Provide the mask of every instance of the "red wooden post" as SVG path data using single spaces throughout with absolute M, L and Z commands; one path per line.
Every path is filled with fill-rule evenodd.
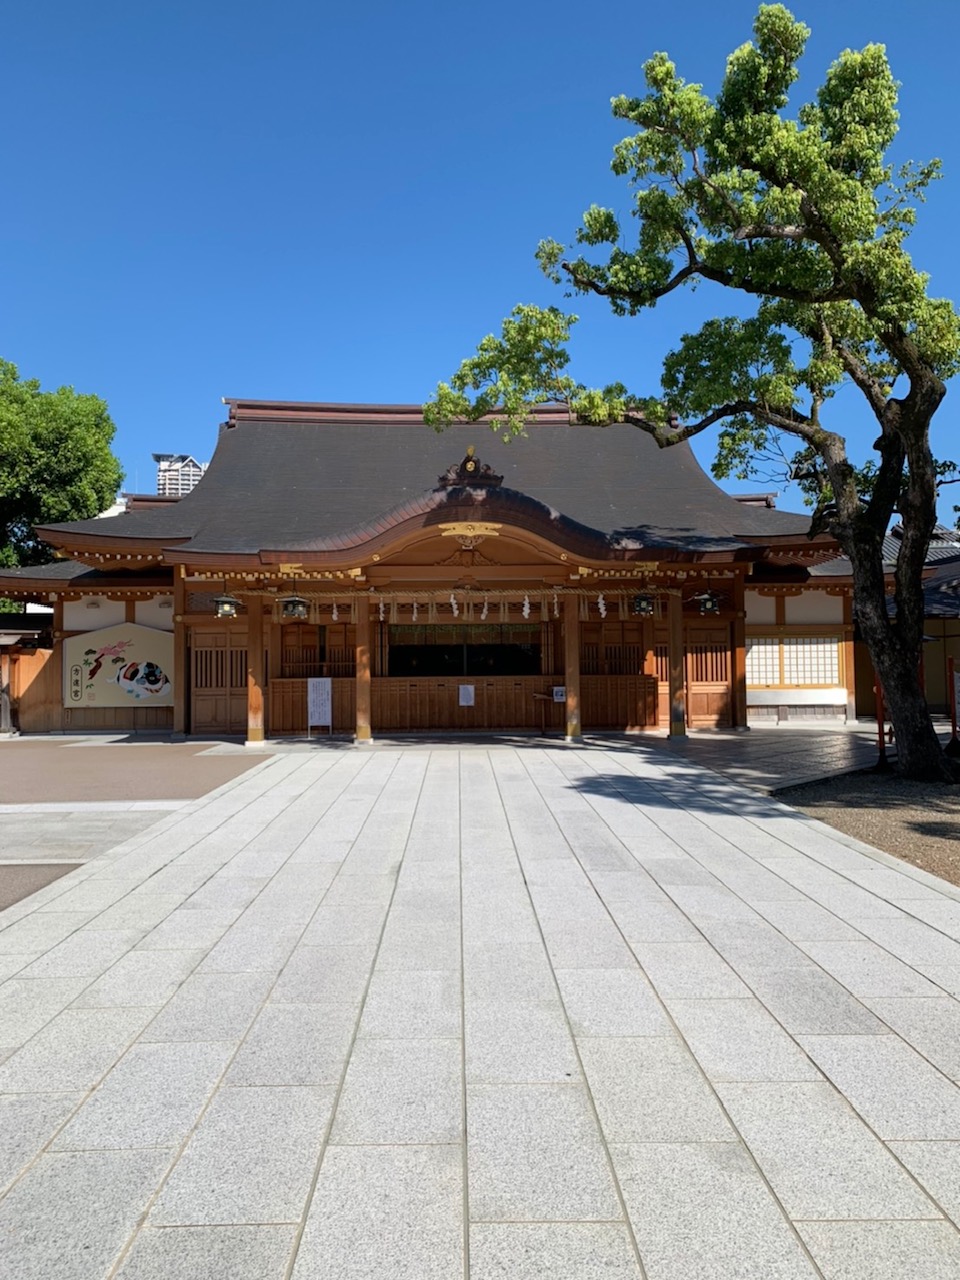
M 878 676 L 874 690 L 875 694 L 878 736 L 878 758 L 875 771 L 885 771 L 890 768 L 886 748 L 886 739 L 884 727 L 885 723 L 885 705 L 882 686 Z
M 950 655 L 947 660 L 948 672 L 948 696 L 951 718 L 951 737 L 945 749 L 945 753 L 951 756 L 960 756 L 960 742 L 957 731 L 958 714 L 957 701 L 957 678 L 955 672 L 955 659 Z

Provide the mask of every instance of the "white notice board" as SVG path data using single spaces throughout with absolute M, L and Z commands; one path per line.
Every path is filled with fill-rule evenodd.
M 471 685 L 459 685 L 459 707 L 471 707 L 475 705 L 475 686 Z
M 307 722 L 308 734 L 311 727 L 319 726 L 332 728 L 332 681 L 330 677 L 324 678 L 310 678 L 307 682 L 307 693 L 308 709 Z
M 565 703 L 566 699 L 566 686 L 553 686 L 552 691 L 553 703 Z

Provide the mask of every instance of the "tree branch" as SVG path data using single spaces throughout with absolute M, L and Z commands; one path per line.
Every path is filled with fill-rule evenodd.
M 903 442 L 898 434 L 891 433 L 880 437 L 876 444 L 881 460 L 874 481 L 873 488 L 865 509 L 865 518 L 877 535 L 883 537 L 901 494 L 905 453 Z
M 628 412 L 624 414 L 622 421 L 646 432 L 654 438 L 659 447 L 664 448 L 686 441 L 725 418 L 749 414 L 770 426 L 797 435 L 816 449 L 822 446 L 831 435 L 792 410 L 783 412 L 771 409 L 758 402 L 746 400 L 738 400 L 723 404 L 696 422 L 681 425 L 675 415 L 671 415 L 667 426 L 653 422 L 640 413 Z
M 853 288 L 836 279 L 830 288 L 818 291 L 781 285 L 755 283 L 749 279 L 737 279 L 732 272 L 710 267 L 702 261 L 693 260 L 677 272 L 665 284 L 641 291 L 614 288 L 579 275 L 572 264 L 566 261 L 560 263 L 561 268 L 566 271 L 574 285 L 583 292 L 592 292 L 600 296 L 639 306 L 645 306 L 671 293 L 688 278 L 695 275 L 715 283 L 756 296 L 771 297 L 811 305 L 854 300 L 855 294 Z
M 884 425 L 885 412 L 888 398 L 884 395 L 882 384 L 865 369 L 849 349 L 842 343 L 835 349 L 852 380 L 864 395 L 879 422 Z
M 791 240 L 816 239 L 810 228 L 803 226 L 783 226 L 763 224 L 748 224 L 735 229 L 732 234 L 734 240 L 757 239 L 772 239 Z

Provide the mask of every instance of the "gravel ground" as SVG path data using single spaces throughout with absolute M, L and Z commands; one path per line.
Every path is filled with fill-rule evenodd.
M 960 886 L 960 787 L 910 781 L 892 775 L 864 772 L 834 778 L 777 792 L 776 798 L 841 831 Z

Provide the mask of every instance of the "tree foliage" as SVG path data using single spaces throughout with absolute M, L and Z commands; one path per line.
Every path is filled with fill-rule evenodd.
M 124 474 L 110 448 L 115 429 L 106 405 L 98 396 L 78 394 L 70 387 L 44 392 L 36 380 L 21 381 L 15 365 L 0 359 L 0 566 L 39 564 L 50 559 L 49 549 L 35 537 L 34 525 L 96 516 L 114 500 Z
M 646 93 L 612 99 L 613 115 L 630 129 L 614 150 L 612 168 L 632 192 L 629 221 L 596 204 L 587 208 L 572 251 L 554 240 L 542 240 L 536 255 L 546 276 L 577 294 L 601 296 L 617 316 L 634 317 L 678 289 L 707 283 L 756 301 L 753 315 L 712 317 L 665 358 L 659 391 L 645 394 L 621 384 L 589 389 L 569 373 L 568 337 L 577 317 L 553 308 L 517 307 L 499 335 L 487 337 L 426 408 L 435 427 L 490 414 L 504 434 L 518 433 L 537 403 L 560 400 L 582 423 L 630 422 L 668 447 L 713 426 L 720 428 L 716 474 L 748 476 L 771 451 L 785 457 L 815 496 L 814 530 L 831 531 L 853 562 L 856 613 L 887 691 L 907 772 L 930 773 L 937 747 L 931 728 L 917 728 L 917 670 L 922 634 L 921 571 L 936 517 L 937 468 L 930 450 L 930 422 L 960 361 L 960 321 L 950 301 L 929 296 L 927 276 L 915 267 L 905 246 L 928 187 L 940 172 L 937 160 L 893 169 L 886 155 L 898 128 L 897 89 L 883 45 L 844 51 L 830 67 L 816 97 L 790 115 L 787 99 L 810 31 L 781 5 L 763 5 L 754 22 L 754 39 L 731 53 L 720 90 L 713 98 L 682 79 L 666 54 L 657 52 L 644 66 Z M 854 465 L 831 403 L 845 383 L 858 389 L 877 423 L 875 455 L 868 467 Z M 895 584 L 898 625 L 891 628 L 885 606 L 881 542 L 895 511 L 905 528 Z M 910 714 L 888 687 L 912 681 Z

